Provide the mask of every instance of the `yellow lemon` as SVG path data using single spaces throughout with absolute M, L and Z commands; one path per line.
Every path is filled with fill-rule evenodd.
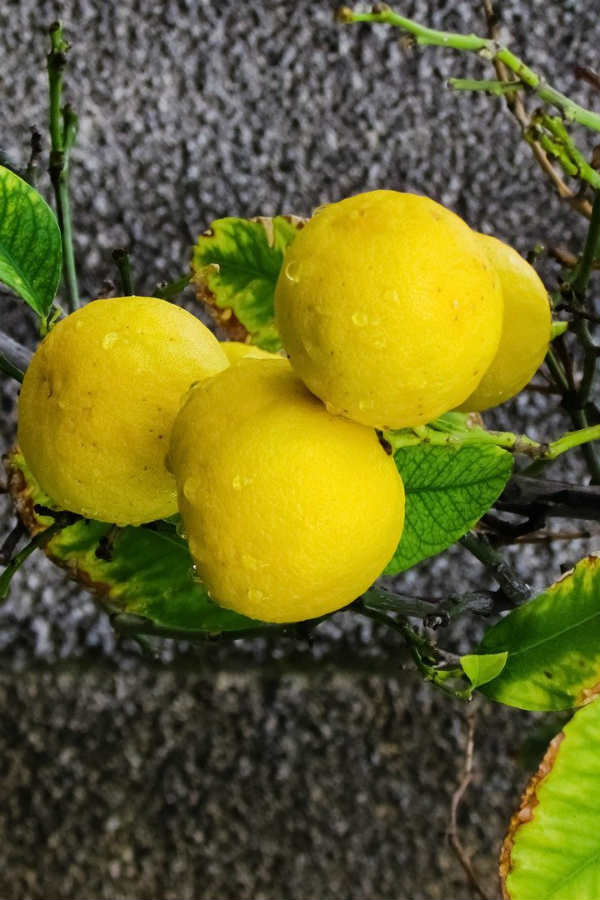
M 28 464 L 44 491 L 61 507 L 92 518 L 124 525 L 137 524 L 173 514 L 177 509 L 175 481 L 164 465 L 172 424 L 183 396 L 192 384 L 227 367 L 227 359 L 214 336 L 199 320 L 186 311 L 161 299 L 140 297 L 95 300 L 58 323 L 40 344 L 25 375 L 19 401 L 18 440 Z
M 528 384 L 542 362 L 548 349 L 551 331 L 551 310 L 546 289 L 534 269 L 512 247 L 493 237 L 480 234 L 476 237 L 499 275 L 504 301 L 504 320 L 500 344 L 494 359 L 474 392 L 460 407 L 463 411 L 482 411 L 504 402 L 518 393 Z
M 461 219 L 429 198 L 391 191 L 373 191 L 343 200 L 318 210 L 288 249 L 275 291 L 276 322 L 293 368 L 310 390 L 327 403 L 330 410 L 376 428 L 410 427 L 425 423 L 460 404 L 472 393 L 497 352 L 502 324 L 502 297 L 498 278 L 476 236 Z
M 373 430 L 329 414 L 293 373 L 286 360 L 245 360 L 192 388 L 175 421 L 168 462 L 177 479 L 179 504 L 191 552 L 200 576 L 218 604 L 266 622 L 292 622 L 317 617 L 347 605 L 369 587 L 391 558 L 402 533 L 404 513 L 404 489 L 392 458 L 385 452 Z
M 220 345 L 228 359 L 231 366 L 244 358 L 271 359 L 282 358 L 278 355 L 264 350 L 254 345 L 235 341 L 222 341 Z

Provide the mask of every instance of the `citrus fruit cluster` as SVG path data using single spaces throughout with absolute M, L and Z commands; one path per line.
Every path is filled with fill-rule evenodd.
M 96 300 L 59 322 L 40 344 L 25 375 L 19 403 L 18 441 L 35 478 L 58 507 L 124 527 L 168 517 L 179 511 L 197 571 L 216 603 L 265 622 L 292 622 L 316 617 L 345 606 L 369 587 L 390 560 L 403 532 L 405 498 L 402 479 L 376 430 L 415 427 L 451 409 L 483 410 L 513 396 L 528 382 L 542 360 L 550 337 L 550 309 L 544 287 L 531 267 L 510 247 L 472 231 L 460 218 L 426 197 L 376 190 L 319 209 L 288 248 L 275 293 L 275 316 L 287 359 L 245 344 L 220 342 L 189 312 L 157 298 L 131 297 Z

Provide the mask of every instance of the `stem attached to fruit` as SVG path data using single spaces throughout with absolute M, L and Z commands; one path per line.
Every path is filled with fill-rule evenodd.
M 63 272 L 67 298 L 67 307 L 70 313 L 79 307 L 79 296 L 73 246 L 71 211 L 69 190 L 70 168 L 70 155 L 76 139 L 78 120 L 74 110 L 68 104 L 61 109 L 63 74 L 66 63 L 66 51 L 70 48 L 62 34 L 62 26 L 58 21 L 50 26 L 51 49 L 47 59 L 50 108 L 49 126 L 51 141 L 49 172 L 54 191 L 59 225 L 62 237 L 63 259 Z
M 600 425 L 582 428 L 565 434 L 560 438 L 550 443 L 543 443 L 530 438 L 526 435 L 520 435 L 509 432 L 498 432 L 477 428 L 454 433 L 439 430 L 432 425 L 413 430 L 407 429 L 403 431 L 385 432 L 384 435 L 394 450 L 421 444 L 427 444 L 438 446 L 493 445 L 517 454 L 525 455 L 537 460 L 552 461 L 568 450 L 600 439 Z

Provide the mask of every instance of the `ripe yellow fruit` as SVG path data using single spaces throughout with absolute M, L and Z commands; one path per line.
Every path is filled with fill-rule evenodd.
M 138 524 L 173 514 L 177 509 L 175 481 L 164 465 L 172 424 L 182 399 L 192 383 L 227 368 L 228 362 L 215 337 L 197 318 L 181 308 L 156 298 L 125 297 L 95 300 L 58 323 L 40 344 L 25 374 L 19 401 L 18 440 L 27 462 L 42 488 L 59 506 L 85 516 L 122 525 Z
M 200 576 L 218 604 L 266 622 L 292 622 L 317 617 L 345 606 L 366 590 L 391 559 L 402 533 L 404 514 L 404 488 L 392 458 L 385 452 L 373 430 L 327 413 L 323 405 L 297 379 L 286 360 L 245 360 L 193 387 L 173 426 L 169 464 L 177 479 L 179 504 L 191 552 Z
M 551 330 L 551 311 L 547 292 L 541 280 L 533 268 L 512 247 L 493 237 L 479 234 L 478 239 L 499 276 L 504 300 L 504 318 L 501 339 L 497 353 L 475 391 L 459 408 L 465 411 L 483 411 L 504 402 L 518 393 L 527 385 L 543 361 L 549 346 Z
M 391 191 L 377 191 L 352 197 L 325 207 L 314 215 L 288 248 L 275 293 L 276 322 L 293 368 L 310 390 L 327 403 L 330 410 L 376 428 L 410 427 L 425 423 L 463 402 L 474 390 L 497 351 L 502 325 L 502 299 L 499 280 L 472 230 L 457 216 L 428 198 Z
M 254 345 L 241 342 L 231 341 L 225 341 L 220 344 L 231 365 L 235 364 L 244 358 L 273 359 L 282 358 L 275 354 L 264 350 Z

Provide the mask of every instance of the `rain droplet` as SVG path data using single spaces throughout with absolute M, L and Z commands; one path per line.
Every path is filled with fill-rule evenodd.
M 176 526 L 176 532 L 178 536 L 184 540 L 187 540 L 187 535 L 183 521 L 179 521 Z
M 456 298 L 452 301 L 452 305 L 454 309 L 458 309 L 459 307 L 459 302 Z
M 284 271 L 286 278 L 293 283 L 297 283 L 300 279 L 300 266 L 298 262 L 292 260 L 286 264 Z
M 259 603 L 264 600 L 265 596 L 261 590 L 254 588 L 250 588 L 247 593 L 248 600 L 252 603 Z
M 330 204 L 328 203 L 323 203 L 318 206 L 313 210 L 312 215 L 313 219 L 316 215 L 317 216 L 323 212 Z
M 358 406 L 361 411 L 368 410 L 373 408 L 373 401 L 371 400 L 366 400 L 360 399 L 358 402 Z
M 384 301 L 392 303 L 399 301 L 399 296 L 398 291 L 393 289 L 389 289 L 384 292 L 383 297 Z
M 241 491 L 242 487 L 242 480 L 240 475 L 236 474 L 233 479 L 232 481 L 232 485 L 233 489 L 237 491 Z
M 325 406 L 328 413 L 335 416 L 341 415 L 342 412 L 341 409 L 335 406 L 328 401 L 325 401 Z
M 242 554 L 242 560 L 243 566 L 247 569 L 252 571 L 256 571 L 260 566 L 259 562 L 252 556 L 248 554 Z
M 189 478 L 184 481 L 183 488 L 183 493 L 185 498 L 188 502 L 192 503 L 196 500 L 198 491 L 198 485 L 196 480 L 192 478 Z
M 362 311 L 355 311 L 351 317 L 353 324 L 360 327 L 367 325 L 369 321 L 369 319 L 366 313 Z
M 118 339 L 118 334 L 115 332 L 108 332 L 104 337 L 102 341 L 102 345 L 103 349 L 109 349 L 115 344 Z

